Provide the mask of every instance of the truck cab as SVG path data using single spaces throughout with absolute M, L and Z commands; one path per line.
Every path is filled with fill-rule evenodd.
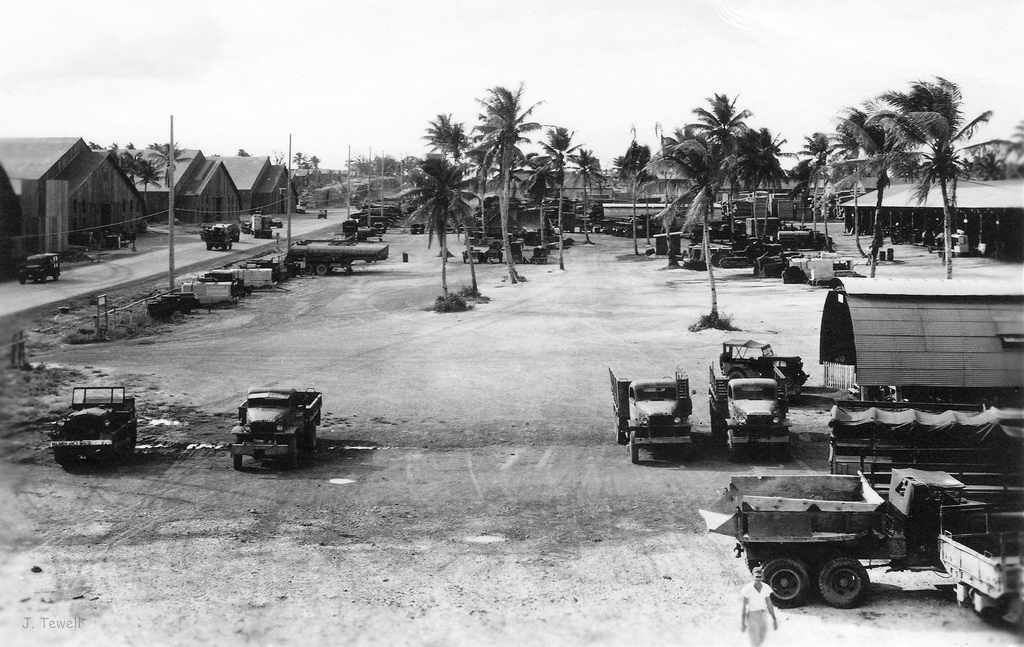
M 742 459 L 753 446 L 763 446 L 777 451 L 781 460 L 789 460 L 791 453 L 788 429 L 792 424 L 787 418 L 788 408 L 785 385 L 774 379 L 762 378 L 739 378 L 733 379 L 716 377 L 711 368 L 709 384 L 709 408 L 712 437 L 720 442 L 724 441 L 728 449 L 729 460 L 734 462 Z
M 616 431 L 617 443 L 630 446 L 631 463 L 639 463 L 639 450 L 643 445 L 652 450 L 656 445 L 666 445 L 677 450 L 682 458 L 687 458 L 692 452 L 691 424 L 692 404 L 689 391 L 689 381 L 685 374 L 678 368 L 674 378 L 631 380 L 619 378 L 610 370 L 614 410 L 617 418 Z
M 204 226 L 200 236 L 206 244 L 207 251 L 216 248 L 223 250 L 228 250 L 232 249 L 233 237 L 232 231 L 227 224 L 218 223 Z
M 52 277 L 54 281 L 59 280 L 60 272 L 60 256 L 55 253 L 45 253 L 32 255 L 26 258 L 18 268 L 18 279 L 20 284 L 24 284 L 29 280 L 36 282 L 45 282 L 48 277 Z
M 730 340 L 723 343 L 719 363 L 721 373 L 729 379 L 758 377 L 775 379 L 786 385 L 788 399 L 794 399 L 800 395 L 802 387 L 809 377 L 803 370 L 802 358 L 798 356 L 777 356 L 770 344 L 749 340 Z
M 242 469 L 242 456 L 249 455 L 258 460 L 266 456 L 284 456 L 291 467 L 297 466 L 298 452 L 311 453 L 315 452 L 316 428 L 321 422 L 322 393 L 309 389 L 305 390 L 257 387 L 249 389 L 246 400 L 238 407 L 239 424 L 232 429 L 237 441 L 230 446 L 234 469 Z
M 57 464 L 67 467 L 81 459 L 126 459 L 133 454 L 137 437 L 137 418 L 134 398 L 126 397 L 124 387 L 74 387 L 72 397 L 71 410 L 56 421 L 54 428 L 49 434 L 51 438 L 50 446 Z

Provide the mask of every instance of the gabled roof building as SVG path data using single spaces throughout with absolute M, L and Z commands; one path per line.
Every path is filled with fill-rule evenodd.
M 241 210 L 247 214 L 259 209 L 266 214 L 280 214 L 286 212 L 287 169 L 284 165 L 272 165 L 269 157 L 217 157 L 213 158 L 222 162 L 235 184 L 239 194 Z
M 144 214 L 142 197 L 118 166 L 108 151 L 92 151 L 82 138 L 0 138 L 0 164 L 4 167 L 13 193 L 18 197 L 21 213 L 11 213 L 5 208 L 0 215 L 0 232 L 12 232 L 4 247 L 10 250 L 10 258 L 20 258 L 34 253 L 64 251 L 70 244 L 99 239 L 104 233 L 128 233 L 136 229 Z

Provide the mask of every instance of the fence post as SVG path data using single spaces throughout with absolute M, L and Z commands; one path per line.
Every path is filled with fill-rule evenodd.
M 10 361 L 13 368 L 23 369 L 27 366 L 25 351 L 25 338 L 24 331 L 18 330 L 12 337 Z

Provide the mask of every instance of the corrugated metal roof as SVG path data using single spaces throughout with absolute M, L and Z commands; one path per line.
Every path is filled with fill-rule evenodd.
M 68 181 L 69 194 L 73 193 L 87 180 L 89 176 L 107 160 L 108 153 L 104 151 L 91 151 L 88 153 L 83 153 L 78 155 L 57 175 L 55 179 Z
M 956 198 L 957 208 L 1001 208 L 1024 209 L 1024 180 L 1009 180 L 982 182 L 960 180 L 957 184 Z M 918 202 L 912 186 L 907 186 L 892 190 L 883 191 L 882 208 L 920 208 L 943 209 L 943 204 L 941 193 L 938 187 L 933 187 L 923 203 Z M 860 208 L 874 208 L 877 194 L 873 190 L 858 197 L 857 202 Z M 841 206 L 854 207 L 854 199 L 841 202 Z
M 905 293 L 894 299 L 891 292 L 846 293 L 853 328 L 858 382 L 865 385 L 980 387 L 1009 387 L 1024 386 L 1024 345 L 1005 344 L 1001 334 L 1024 335 L 1024 294 L 995 294 L 984 300 L 972 291 L 962 295 Z
M 69 137 L 60 137 L 56 138 L 0 138 L 0 159 L 11 180 L 37 180 L 53 167 L 57 161 L 79 142 L 85 143 L 81 138 Z
M 1024 296 L 1024 277 L 1017 281 L 1001 282 L 966 280 L 875 278 L 840 278 L 843 291 L 850 295 L 863 295 L 914 296 L 925 295 L 937 297 L 942 296 Z
M 279 187 L 283 188 L 287 186 L 286 176 L 287 170 L 285 166 L 281 165 L 271 165 L 268 173 L 264 174 L 259 183 L 251 189 L 256 193 L 267 194 L 275 191 Z

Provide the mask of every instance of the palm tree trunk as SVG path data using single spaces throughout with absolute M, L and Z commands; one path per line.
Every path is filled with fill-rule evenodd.
M 872 234 L 873 237 L 870 258 L 870 277 L 875 278 L 877 263 L 877 254 L 880 250 L 880 245 L 876 250 L 875 243 L 875 237 L 880 236 L 880 214 L 882 205 L 884 188 L 880 179 L 876 186 L 876 205 L 873 223 Z
M 860 180 L 858 171 L 854 187 L 854 228 L 855 242 L 858 250 L 861 254 L 863 259 L 867 256 L 862 247 L 859 235 L 859 209 L 858 205 L 859 191 L 859 186 Z
M 650 213 L 649 215 L 650 205 L 649 201 L 650 197 L 649 188 L 645 192 L 645 216 L 646 238 L 646 244 L 650 247 Z
M 945 178 L 940 178 L 940 187 L 943 200 L 944 240 L 944 257 L 946 269 L 946 280 L 952 279 L 952 212 Z
M 562 205 L 564 186 L 564 181 L 559 184 L 558 200 L 559 199 L 557 215 L 558 227 L 558 239 L 559 261 L 559 269 L 564 271 L 563 244 L 564 239 L 563 230 L 563 212 Z
M 508 228 L 508 220 L 511 156 L 511 151 L 503 151 L 502 158 L 501 178 L 502 184 L 499 207 L 502 233 L 502 247 L 508 270 L 509 279 L 511 284 L 518 284 L 518 279 L 511 252 Z
M 717 294 L 713 271 L 713 267 L 710 258 L 709 231 L 710 233 L 710 214 L 713 207 L 713 198 L 709 198 L 704 210 L 703 221 L 704 228 L 702 245 L 703 247 L 703 254 L 707 270 L 711 295 L 711 309 L 710 316 L 713 321 L 717 321 L 718 317 Z
M 593 244 L 589 237 L 589 207 L 587 187 L 588 183 L 585 179 L 584 184 L 584 226 L 585 240 L 586 244 Z
M 477 279 L 475 269 L 475 256 L 472 249 L 470 232 L 467 223 L 463 227 L 464 231 L 466 252 L 470 266 L 471 274 L 471 281 L 472 291 L 474 295 L 479 294 Z
M 637 188 L 635 179 L 631 186 L 632 208 L 632 235 L 634 246 L 634 254 L 639 256 L 638 246 L 636 220 L 637 216 L 636 203 L 636 192 Z
M 443 295 L 448 296 L 447 276 L 446 272 L 447 268 L 448 251 L 446 237 L 445 233 L 442 231 L 439 236 L 441 250 L 442 264 L 441 268 L 442 280 L 442 285 Z

